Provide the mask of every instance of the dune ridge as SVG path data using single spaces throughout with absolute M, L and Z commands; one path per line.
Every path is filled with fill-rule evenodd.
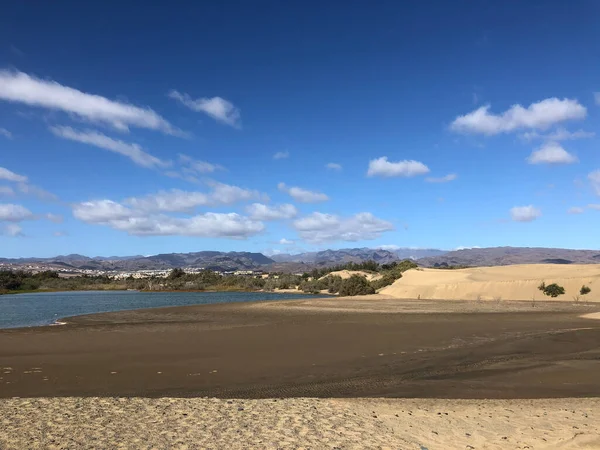
M 415 298 L 441 300 L 492 300 L 496 299 L 511 300 L 543 300 L 574 301 L 583 285 L 590 287 L 592 292 L 584 296 L 579 296 L 579 301 L 600 301 L 600 265 L 564 265 L 542 264 L 520 265 L 470 268 L 453 270 L 421 268 L 409 270 L 398 280 L 391 285 L 380 290 L 381 294 L 397 298 Z M 547 284 L 557 283 L 565 288 L 565 294 L 554 299 L 543 294 L 537 287 L 543 282 Z

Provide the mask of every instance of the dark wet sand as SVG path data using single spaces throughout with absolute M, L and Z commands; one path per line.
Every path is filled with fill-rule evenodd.
M 337 299 L 197 306 L 119 312 L 78 317 L 61 326 L 0 331 L 0 397 L 63 396 L 204 396 L 246 398 L 311 397 L 528 398 L 600 396 L 600 321 L 580 318 L 581 314 L 600 311 L 600 305 L 593 307 L 579 305 L 507 303 L 499 305 L 458 302 L 406 301 L 374 298 L 366 300 Z

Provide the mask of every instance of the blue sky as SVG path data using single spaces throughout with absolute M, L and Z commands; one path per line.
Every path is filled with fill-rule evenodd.
M 600 3 L 577 1 L 338 2 L 191 2 L 185 6 L 162 2 L 125 2 L 117 7 L 109 2 L 7 3 L 0 18 L 0 257 L 49 256 L 58 254 L 117 255 L 196 251 L 209 249 L 281 252 L 363 246 L 384 246 L 449 248 L 504 245 L 597 248 L 600 204 L 600 29 L 597 25 Z

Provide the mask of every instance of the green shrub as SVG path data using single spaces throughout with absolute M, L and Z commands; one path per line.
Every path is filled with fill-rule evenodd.
M 585 295 L 591 292 L 591 288 L 590 288 L 587 286 L 583 285 L 580 290 L 580 295 Z
M 555 298 L 565 293 L 565 289 L 561 286 L 555 283 L 549 285 L 544 287 L 543 293 L 548 296 Z
M 340 288 L 339 293 L 342 296 L 349 296 L 366 295 L 375 293 L 375 289 L 371 285 L 366 279 L 365 277 L 358 275 L 352 275 L 349 279 L 343 280 Z

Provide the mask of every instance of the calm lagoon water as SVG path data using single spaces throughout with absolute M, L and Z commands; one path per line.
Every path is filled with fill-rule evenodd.
M 75 292 L 61 292 L 7 295 L 0 296 L 0 328 L 9 328 L 48 325 L 62 318 L 67 317 L 94 313 L 157 307 L 256 301 L 261 300 L 273 300 L 294 299 L 315 297 L 308 295 L 253 292 L 249 293 L 241 292 L 158 292 L 116 291 L 77 291 Z

